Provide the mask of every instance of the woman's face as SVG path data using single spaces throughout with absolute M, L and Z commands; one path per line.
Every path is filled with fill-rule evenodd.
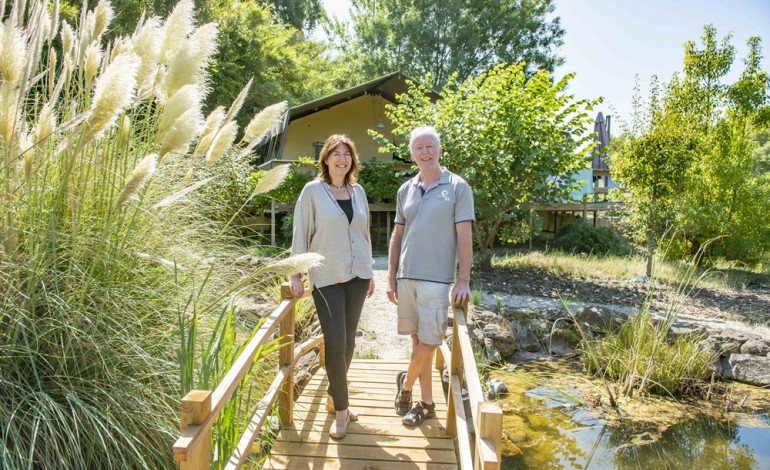
M 349 147 L 346 144 L 342 143 L 332 149 L 327 158 L 327 164 L 329 168 L 329 173 L 332 179 L 344 179 L 345 175 L 349 172 L 352 167 L 352 153 Z

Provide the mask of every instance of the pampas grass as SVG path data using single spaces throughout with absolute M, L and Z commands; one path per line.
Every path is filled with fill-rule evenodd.
M 234 103 L 228 120 L 220 109 L 207 125 L 207 136 L 199 136 L 203 120 L 200 106 L 206 91 L 205 68 L 216 41 L 214 25 L 195 26 L 192 1 L 184 0 L 166 22 L 150 16 L 131 35 L 107 44 L 103 39 L 114 14 L 108 1 L 101 0 L 92 12 L 84 5 L 76 27 L 56 24 L 59 3 L 35 0 L 0 1 L 0 186 L 0 343 L 4 360 L 0 361 L 0 468 L 173 468 L 171 444 L 179 431 L 180 369 L 176 352 L 185 347 L 179 343 L 180 326 L 199 313 L 200 332 L 211 331 L 211 319 L 235 296 L 259 291 L 272 273 L 226 261 L 242 254 L 242 248 L 222 224 L 201 215 L 215 203 L 199 190 L 217 177 L 243 146 L 233 146 L 234 117 L 241 104 Z M 202 158 L 190 158 L 186 151 L 194 140 L 218 163 L 210 169 Z M 180 81 L 172 75 L 197 69 L 176 92 L 169 94 L 158 83 Z M 174 70 L 179 57 L 195 58 L 196 63 Z M 60 27 L 60 60 L 52 41 Z M 195 361 L 185 363 L 194 374 L 202 365 Z M 219 423 L 214 436 L 219 440 L 227 423 Z
M 280 186 L 284 181 L 288 175 L 291 169 L 290 165 L 280 165 L 273 168 L 263 175 L 255 186 L 254 190 L 247 200 L 247 202 L 257 195 L 267 193 Z
M 158 158 L 158 154 L 151 154 L 143 158 L 137 165 L 127 180 L 123 190 L 117 200 L 117 205 L 119 206 L 132 199 L 138 199 L 138 193 L 147 181 L 155 172 L 157 168 Z
M 199 157 L 206 154 L 213 140 L 216 133 L 224 119 L 225 114 L 223 106 L 219 106 L 213 110 L 206 119 L 197 145 L 194 152 L 195 157 Z
M 206 163 L 210 166 L 214 164 L 232 145 L 235 139 L 238 128 L 236 122 L 229 122 L 219 130 L 207 152 L 206 159 Z
M 268 264 L 265 269 L 268 271 L 287 276 L 296 273 L 306 273 L 311 269 L 320 266 L 324 258 L 323 256 L 317 253 L 306 253 L 292 256 L 285 259 Z
M 109 128 L 113 126 L 118 116 L 132 101 L 136 84 L 136 75 L 139 64 L 139 58 L 134 54 L 126 54 L 117 57 L 98 79 L 95 86 L 94 103 L 89 116 L 85 123 L 88 133 L 95 138 L 101 137 Z

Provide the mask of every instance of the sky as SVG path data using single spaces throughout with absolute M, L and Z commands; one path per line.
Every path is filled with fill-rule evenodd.
M 556 71 L 556 79 L 574 71 L 577 75 L 570 82 L 568 91 L 578 98 L 605 98 L 597 110 L 613 117 L 614 122 L 630 120 L 635 79 L 638 75 L 643 98 L 647 97 L 650 79 L 655 74 L 661 82 L 667 82 L 675 72 L 681 71 L 683 62 L 683 44 L 690 39 L 699 45 L 704 25 L 714 24 L 720 42 L 727 33 L 733 33 L 731 44 L 737 49 L 732 72 L 725 80 L 731 84 L 738 78 L 747 49 L 746 40 L 752 36 L 761 36 L 763 51 L 763 70 L 770 70 L 770 0 L 555 0 L 556 9 L 555 14 L 560 17 L 562 27 L 565 31 L 564 44 L 556 53 L 565 59 L 565 64 Z M 341 19 L 348 19 L 349 0 L 322 0 L 328 13 Z

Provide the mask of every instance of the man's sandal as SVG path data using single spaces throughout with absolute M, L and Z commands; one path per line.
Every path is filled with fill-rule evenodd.
M 402 418 L 402 422 L 406 425 L 411 426 L 418 426 L 426 419 L 435 417 L 435 403 L 432 404 L 428 404 L 421 400 Z
M 407 371 L 402 371 L 398 373 L 396 382 L 397 386 L 397 394 L 394 402 L 394 406 L 396 414 L 402 416 L 408 412 L 412 406 L 412 394 L 411 390 L 403 390 L 403 385 L 406 379 Z

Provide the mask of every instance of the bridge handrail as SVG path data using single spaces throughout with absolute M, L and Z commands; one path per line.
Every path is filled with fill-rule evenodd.
M 294 337 L 296 300 L 292 298 L 289 284 L 284 282 L 281 286 L 281 302 L 266 319 L 241 353 L 223 379 L 213 392 L 205 390 L 192 390 L 182 399 L 181 422 L 181 434 L 173 446 L 174 459 L 180 462 L 181 470 L 208 470 L 211 466 L 211 427 L 225 405 L 246 375 L 260 348 L 266 344 L 275 329 L 279 327 L 279 334 L 285 341 L 279 351 L 279 370 L 269 389 L 260 401 L 249 424 L 239 439 L 239 443 L 230 458 L 226 468 L 239 469 L 248 456 L 250 447 L 277 399 L 278 411 L 283 424 L 290 425 L 293 421 L 294 393 L 294 368 L 298 360 L 316 346 L 324 347 L 322 336 L 314 336 L 295 348 Z M 304 297 L 310 296 L 310 290 L 306 289 Z M 323 367 L 323 350 L 319 356 Z
M 468 330 L 467 321 L 468 304 L 466 300 L 462 305 L 453 305 L 453 333 L 451 350 L 445 343 L 440 346 L 436 358 L 436 368 L 442 372 L 447 356 L 449 360 L 449 384 L 446 432 L 457 439 L 458 463 L 461 469 L 499 469 L 501 465 L 502 433 L 502 410 L 498 404 L 486 401 L 481 385 Z M 470 439 L 462 392 L 463 378 L 467 387 L 470 403 L 472 428 L 476 439 Z

